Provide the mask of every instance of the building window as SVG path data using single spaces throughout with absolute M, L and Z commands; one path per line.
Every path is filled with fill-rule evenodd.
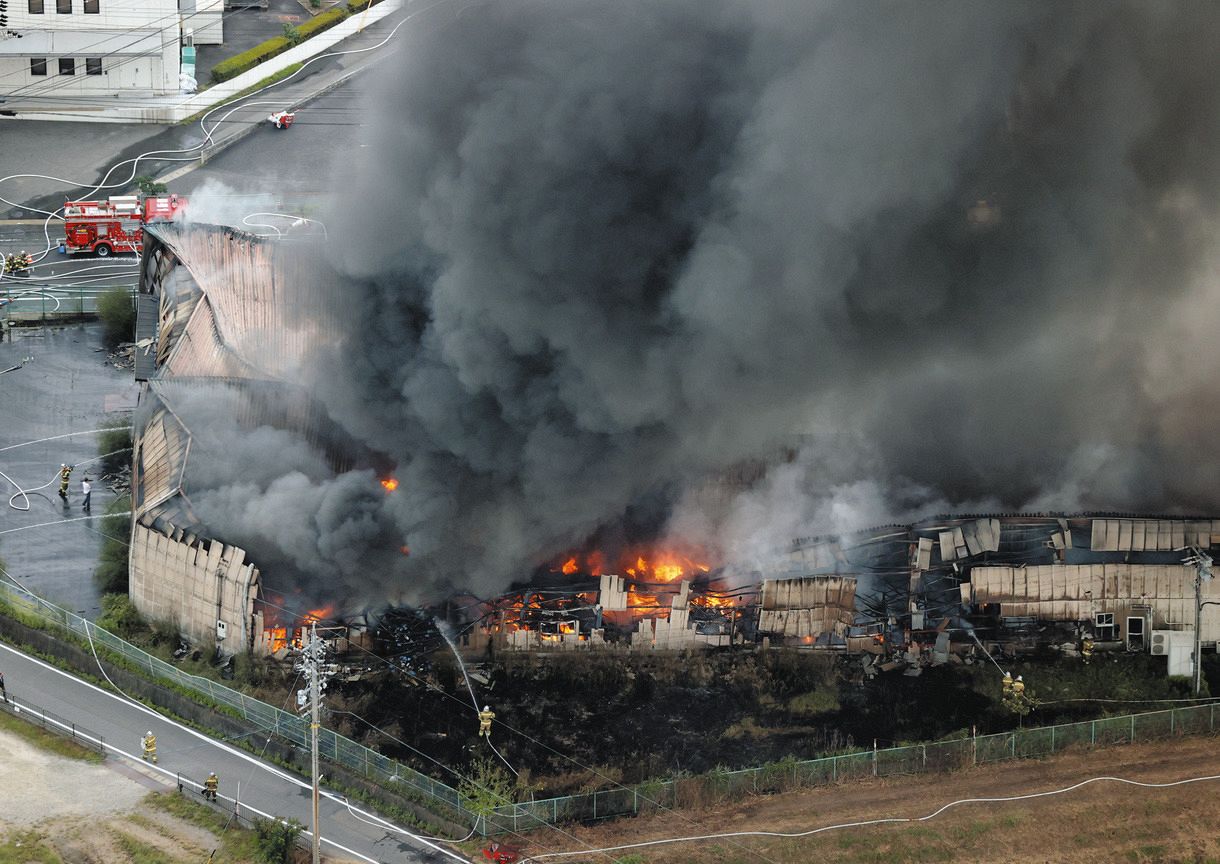
M 72 0 L 57 0 L 57 13 L 62 14 L 71 14 L 72 10 Z
M 86 72 L 87 75 L 102 75 L 102 58 L 86 58 L 85 62 Z
M 60 75 L 75 75 L 75 62 L 74 58 L 60 58 L 58 62 Z
M 99 14 L 100 12 L 99 4 L 100 0 L 84 0 L 83 10 L 84 14 Z
M 46 58 L 30 58 L 30 71 L 32 76 L 47 76 L 47 62 Z
M 1111 641 L 1115 639 L 1115 622 L 1113 613 L 1096 613 L 1094 630 L 1096 638 L 1100 641 Z
M 44 14 L 44 0 L 28 0 L 28 8 L 29 14 Z

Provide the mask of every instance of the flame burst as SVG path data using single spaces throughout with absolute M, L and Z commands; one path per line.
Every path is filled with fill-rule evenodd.
M 392 477 L 388 477 L 379 481 L 387 492 L 394 492 L 398 487 L 398 482 L 396 478 Z

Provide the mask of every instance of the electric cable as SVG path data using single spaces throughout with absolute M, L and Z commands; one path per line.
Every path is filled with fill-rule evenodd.
M 570 762 L 590 774 L 600 778 L 612 786 L 635 793 L 641 800 L 694 826 L 694 821 L 676 809 L 670 808 L 646 795 L 619 782 L 584 764 L 573 757 L 563 753 L 502 721 L 497 721 L 500 726 L 534 744 Z M 465 710 L 466 704 L 428 680 L 412 675 L 412 679 L 461 706 Z M 400 673 L 405 671 L 368 649 L 354 643 L 349 643 L 360 650 L 379 660 L 393 670 Z M 770 859 L 758 852 L 735 843 L 741 850 L 770 864 L 777 864 Z
M 614 852 L 677 843 L 727 839 L 739 837 L 772 837 L 788 839 L 802 838 L 830 831 L 887 824 L 919 823 L 929 821 L 952 808 L 977 803 L 993 804 L 1035 799 L 1065 794 L 1095 783 L 1112 782 L 1145 788 L 1159 789 L 1195 783 L 1220 780 L 1220 774 L 1200 776 L 1160 783 L 1140 781 L 1111 776 L 1097 776 L 1065 787 L 1041 792 L 1010 796 L 967 798 L 950 802 L 923 816 L 917 817 L 888 817 L 831 825 L 800 832 L 742 831 L 663 839 L 599 848 L 595 852 Z M 568 853 L 551 853 L 523 858 L 522 863 L 560 857 L 576 857 L 591 853 L 584 851 L 577 851 Z
M 160 161 L 194 161 L 195 157 L 176 157 L 162 154 L 188 153 L 202 149 L 212 142 L 214 132 L 233 113 L 240 108 L 263 104 L 281 104 L 275 103 L 243 101 L 289 81 L 298 76 L 313 63 L 334 57 L 365 53 L 379 49 L 396 36 L 400 28 L 414 18 L 452 0 L 436 0 L 429 5 L 406 14 L 383 39 L 371 46 L 321 54 L 307 60 L 293 73 L 244 95 L 240 95 L 227 102 L 223 102 L 204 112 L 198 121 L 205 138 L 198 144 L 188 148 L 148 151 L 130 159 L 113 164 L 103 176 L 101 182 L 92 186 L 65 179 L 47 175 L 17 174 L 0 178 L 0 185 L 8 180 L 22 178 L 46 179 L 90 189 L 84 193 L 86 197 L 104 188 L 126 187 L 134 178 L 140 161 L 153 156 L 160 156 Z M 30 207 L 26 208 L 47 215 L 44 226 L 45 249 L 37 255 L 35 261 L 48 255 L 52 247 L 49 231 L 50 220 L 56 217 L 56 212 Z M 111 184 L 105 183 L 117 168 L 128 163 L 132 165 L 131 175 L 123 182 Z M 207 119 L 222 108 L 231 108 L 209 128 L 206 124 Z M 16 203 L 0 197 L 0 201 L 11 206 L 21 206 Z

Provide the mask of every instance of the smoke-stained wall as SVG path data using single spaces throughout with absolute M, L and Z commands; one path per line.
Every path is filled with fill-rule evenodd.
M 1217 249 L 1220 9 L 1202 4 L 775 2 L 752 0 L 521 0 L 463 7 L 463 14 L 408 25 L 367 100 L 365 148 L 342 153 L 347 203 L 329 216 L 336 311 L 300 373 L 337 424 L 397 464 L 398 492 L 388 496 L 365 476 L 308 477 L 253 471 L 217 489 L 210 517 L 250 550 L 264 545 L 306 565 L 301 578 L 311 591 L 411 600 L 438 582 L 489 591 L 610 524 L 669 520 L 674 533 L 723 547 L 724 559 L 755 559 L 789 539 L 960 506 L 1190 510 L 1215 507 L 1217 462 L 1209 420 L 1216 408 Z M 694 503 L 704 478 L 799 439 L 804 446 L 713 521 Z M 402 545 L 411 551 L 362 568 L 361 559 Z

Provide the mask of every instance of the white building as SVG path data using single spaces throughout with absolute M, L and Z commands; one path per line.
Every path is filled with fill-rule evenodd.
M 105 107 L 106 98 L 121 97 L 134 98 L 177 94 L 179 89 L 182 18 L 178 0 L 6 0 L 8 24 L 0 34 L 0 99 L 5 100 L 2 111 L 45 110 L 55 107 Z M 213 5 L 209 0 L 196 0 L 190 11 L 197 16 Z

